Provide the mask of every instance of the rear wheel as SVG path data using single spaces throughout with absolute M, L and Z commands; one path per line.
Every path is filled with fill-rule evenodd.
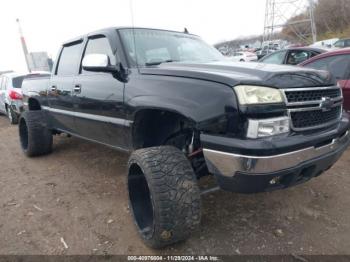
M 11 124 L 13 125 L 18 124 L 18 116 L 13 110 L 11 107 L 8 107 L 7 111 L 7 115 L 9 119 Z
M 128 186 L 130 206 L 133 214 L 134 220 L 140 235 L 147 245 L 154 248 L 158 248 L 178 242 L 187 239 L 194 230 L 199 226 L 201 214 L 200 213 L 200 193 L 196 177 L 188 160 L 182 152 L 176 148 L 171 146 L 161 146 L 137 150 L 130 156 L 129 163 Z
M 26 155 L 30 157 L 48 154 L 51 153 L 53 141 L 52 132 L 47 126 L 45 113 L 42 111 L 25 111 L 21 116 L 19 122 L 19 130 L 20 142 L 22 149 Z

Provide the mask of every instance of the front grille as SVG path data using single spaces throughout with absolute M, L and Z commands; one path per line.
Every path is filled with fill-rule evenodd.
M 298 91 L 286 91 L 285 93 L 288 103 L 302 102 L 313 101 L 319 101 L 324 97 L 336 98 L 341 96 L 341 92 L 339 88 L 335 89 L 328 89 L 318 90 Z
M 298 88 L 292 89 L 285 89 L 284 92 L 287 104 L 288 112 L 290 117 L 292 130 L 298 131 L 309 130 L 328 126 L 334 124 L 338 119 L 339 121 L 342 111 L 342 93 L 340 87 L 330 87 Z
M 304 111 L 292 112 L 290 113 L 292 122 L 294 128 L 299 128 L 297 129 L 304 128 L 310 128 L 314 127 L 323 126 L 324 124 L 331 123 L 338 119 L 341 112 L 341 106 L 338 106 L 334 107 L 328 111 L 316 110 Z

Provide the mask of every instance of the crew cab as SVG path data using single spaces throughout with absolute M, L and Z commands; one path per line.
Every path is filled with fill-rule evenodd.
M 200 194 L 208 191 L 201 191 L 197 182 L 201 177 L 210 175 L 215 178 L 219 188 L 235 192 L 252 193 L 282 189 L 305 182 L 331 168 L 349 145 L 349 118 L 342 108 L 342 93 L 331 73 L 306 68 L 254 63 L 236 63 L 228 61 L 214 48 L 193 34 L 163 30 L 139 28 L 108 28 L 79 37 L 64 43 L 61 48 L 50 78 L 24 80 L 23 95 L 25 110 L 19 121 L 19 132 L 21 147 L 27 156 L 32 157 L 50 153 L 52 149 L 52 136 L 64 133 L 102 144 L 130 154 L 127 177 L 130 206 L 138 232 L 147 245 L 157 248 L 187 239 L 200 223 L 201 213 Z

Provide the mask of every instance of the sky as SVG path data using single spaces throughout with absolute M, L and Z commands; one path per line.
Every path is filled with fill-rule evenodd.
M 29 52 L 46 51 L 54 60 L 62 42 L 97 29 L 114 26 L 132 26 L 133 22 L 135 26 L 167 29 L 181 31 L 186 27 L 190 33 L 197 34 L 211 45 L 224 40 L 231 40 L 238 37 L 262 34 L 264 22 L 265 0 L 100 0 L 96 1 L 86 0 L 6 0 L 1 2 L 0 27 L 0 70 L 11 70 L 25 72 L 26 66 L 20 42 L 16 18 L 20 19 Z

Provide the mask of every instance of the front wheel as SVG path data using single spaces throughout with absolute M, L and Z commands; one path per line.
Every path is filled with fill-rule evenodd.
M 199 226 L 201 217 L 200 208 L 200 193 L 196 177 L 188 160 L 182 152 L 176 148 L 171 146 L 161 146 L 137 150 L 130 157 L 128 165 L 129 170 L 128 177 L 128 188 L 130 205 L 134 220 L 140 235 L 147 245 L 154 248 L 159 248 L 187 239 L 195 229 Z

